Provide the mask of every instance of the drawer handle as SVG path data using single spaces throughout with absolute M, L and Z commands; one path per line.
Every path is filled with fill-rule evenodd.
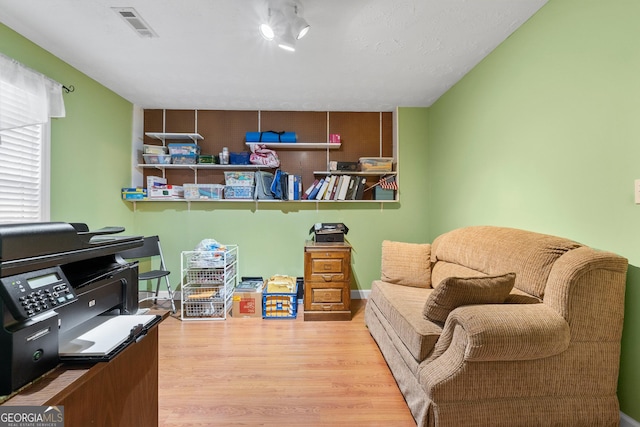
M 322 275 L 322 277 L 325 282 L 329 282 L 332 281 L 332 276 L 330 275 Z

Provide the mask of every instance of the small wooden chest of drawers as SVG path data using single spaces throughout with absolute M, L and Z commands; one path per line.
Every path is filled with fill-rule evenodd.
M 347 243 L 320 243 L 309 241 L 305 244 L 304 265 L 304 320 L 351 320 L 350 299 L 350 280 L 351 246 Z

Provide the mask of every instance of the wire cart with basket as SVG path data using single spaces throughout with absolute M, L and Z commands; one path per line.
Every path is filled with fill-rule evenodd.
M 181 301 L 181 320 L 225 320 L 228 312 L 231 308 L 233 292 L 237 282 L 238 250 L 238 245 L 225 245 L 216 250 L 183 251 L 181 257 L 182 284 Z

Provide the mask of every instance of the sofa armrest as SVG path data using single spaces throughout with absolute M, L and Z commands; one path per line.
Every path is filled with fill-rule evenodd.
M 445 352 L 452 342 L 455 333 L 464 333 L 465 341 L 463 361 L 507 361 L 540 359 L 561 353 L 568 348 L 570 337 L 569 324 L 555 311 L 542 303 L 540 304 L 520 304 L 474 305 L 460 307 L 451 312 L 447 319 L 443 332 L 428 360 L 434 360 Z

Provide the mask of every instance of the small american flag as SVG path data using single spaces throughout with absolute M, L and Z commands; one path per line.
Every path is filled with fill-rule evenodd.
M 378 181 L 378 185 L 383 189 L 388 190 L 398 190 L 398 186 L 394 176 L 390 176 L 392 177 L 386 177 L 382 178 Z

